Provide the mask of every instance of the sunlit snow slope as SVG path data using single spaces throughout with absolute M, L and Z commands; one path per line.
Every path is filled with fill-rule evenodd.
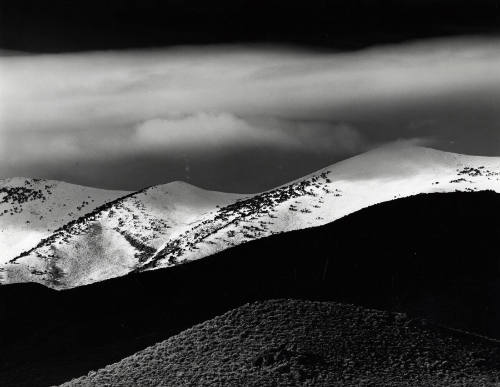
M 291 183 L 251 197 L 221 209 L 196 223 L 185 233 L 168 241 L 143 265 L 143 269 L 164 267 L 204 257 L 232 246 L 276 233 L 316 226 L 328 223 L 368 206 L 394 199 L 421 193 L 492 190 L 500 193 L 500 158 L 462 155 L 439 151 L 430 148 L 393 145 L 371 151 L 338 163 Z
M 132 270 L 139 271 L 171 266 L 207 256 L 235 245 L 281 232 L 322 225 L 365 207 L 389 200 L 421 193 L 492 190 L 500 193 L 500 158 L 459 155 L 421 147 L 391 145 L 354 157 L 272 190 L 252 195 L 238 195 L 210 192 L 179 182 L 151 188 L 120 200 L 101 210 L 61 229 L 27 253 L 12 260 L 4 266 L 2 283 L 33 281 L 58 289 L 68 288 L 126 274 Z
M 39 282 L 55 288 L 61 288 L 78 286 L 125 274 L 139 267 L 166 241 L 189 229 L 192 223 L 221 206 L 228 205 L 243 195 L 221 193 L 203 190 L 183 182 L 173 182 L 168 184 L 151 187 L 125 196 L 98 208 L 94 211 L 75 221 L 68 223 L 26 253 L 9 261 L 5 267 L 3 278 L 3 283 L 31 281 Z
M 70 221 L 79 217 L 91 211 L 105 203 L 127 194 L 129 192 L 97 189 L 55 181 L 39 179 L 19 178 L 0 179 L 0 264 L 4 263 L 33 247 L 43 239 L 49 236 L 57 229 Z

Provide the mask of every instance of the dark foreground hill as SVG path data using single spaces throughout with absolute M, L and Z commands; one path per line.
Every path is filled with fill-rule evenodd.
M 298 385 L 321 386 L 376 385 L 380 386 L 495 385 L 500 382 L 500 342 L 435 326 L 424 321 L 407 319 L 406 315 L 384 312 L 330 302 L 317 302 L 290 300 L 275 300 L 246 305 L 194 327 L 105 368 L 65 384 L 65 386 L 175 386 L 188 385 L 259 386 Z
M 431 194 L 396 200 L 365 209 L 325 226 L 282 234 L 245 244 L 195 262 L 166 269 L 132 275 L 66 291 L 54 291 L 35 284 L 6 285 L 0 288 L 0 381 L 3 386 L 42 385 L 60 383 L 117 361 L 194 325 L 248 302 L 273 298 L 292 298 L 342 301 L 381 309 L 405 312 L 412 316 L 422 316 L 439 323 L 500 338 L 500 270 L 498 248 L 500 233 L 500 195 L 490 192 L 466 193 Z

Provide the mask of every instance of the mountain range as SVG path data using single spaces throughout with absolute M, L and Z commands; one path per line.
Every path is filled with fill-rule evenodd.
M 416 146 L 393 144 L 353 157 L 281 186 L 257 194 L 237 194 L 208 191 L 180 181 L 151 187 L 135 192 L 101 190 L 59 182 L 19 178 L 2 180 L 0 195 L 0 283 L 36 282 L 55 289 L 67 289 L 137 272 L 170 267 L 206 257 L 235 246 L 275 234 L 325 225 L 363 208 L 388 201 L 424 193 L 471 192 L 489 190 L 500 193 L 500 158 L 462 155 Z
M 495 384 L 500 374 L 497 359 L 500 334 L 500 267 L 497 244 L 500 228 L 497 215 L 500 210 L 500 158 L 453 154 L 415 146 L 390 146 L 362 154 L 266 192 L 254 194 L 229 194 L 207 191 L 179 181 L 130 193 L 88 189 L 64 183 L 18 179 L 4 180 L 2 230 L 9 230 L 10 241 L 15 242 L 33 222 L 40 232 L 32 245 L 5 255 L 0 290 L 0 382 L 6 386 L 121 384 L 199 384 L 211 380 L 223 383 L 272 384 L 276 381 L 298 385 L 358 385 L 369 379 L 385 385 L 416 384 Z M 367 360 L 354 368 L 338 359 L 351 358 L 357 353 Z M 331 329 L 326 330 L 311 321 L 325 321 Z M 314 336 L 285 333 L 281 332 L 315 332 Z M 189 358 L 197 359 L 191 368 L 184 363 Z M 389 340 L 395 345 L 389 348 L 380 344 Z M 207 368 L 196 366 L 199 362 L 211 365 Z M 250 319 L 238 322 L 242 313 Z M 243 357 L 230 355 L 236 349 Z M 70 195 L 79 191 L 76 201 Z

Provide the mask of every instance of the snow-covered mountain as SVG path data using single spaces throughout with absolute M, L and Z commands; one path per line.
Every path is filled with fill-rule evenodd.
M 207 213 L 216 210 L 218 206 L 225 206 L 244 196 L 203 190 L 183 182 L 173 182 L 168 184 L 151 187 L 122 197 L 97 208 L 83 216 L 64 225 L 25 253 L 9 261 L 3 276 L 5 282 L 36 281 L 58 288 L 78 286 L 125 274 L 137 268 L 165 242 L 190 228 L 192 223 L 203 217 Z
M 49 236 L 58 228 L 106 203 L 130 193 L 126 191 L 116 191 L 99 189 L 50 180 L 23 178 L 0 179 L 0 264 L 4 263 L 33 247 L 43 239 Z
M 500 158 L 462 155 L 421 147 L 391 145 L 365 153 L 330 166 L 303 178 L 269 191 L 245 199 L 220 209 L 209 217 L 201 219 L 185 233 L 168 241 L 142 265 L 142 269 L 161 268 L 204 257 L 235 245 L 277 233 L 317 226 L 328 223 L 361 209 L 378 203 L 422 193 L 492 190 L 500 193 Z
M 35 281 L 57 289 L 73 287 L 123 275 L 131 271 L 140 271 L 166 267 L 205 257 L 235 245 L 277 233 L 322 225 L 374 204 L 421 193 L 492 190 L 500 193 L 500 158 L 459 155 L 421 147 L 391 145 L 346 160 L 284 185 L 262 193 L 247 195 L 224 194 L 202 190 L 184 183 L 177 182 L 147 189 L 118 200 L 60 229 L 28 252 L 5 263 L 1 283 Z

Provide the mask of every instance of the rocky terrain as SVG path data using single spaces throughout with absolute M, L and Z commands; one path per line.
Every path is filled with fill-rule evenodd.
M 282 385 L 323 386 L 358 386 L 365 385 L 406 386 L 497 385 L 500 381 L 500 342 L 441 327 L 419 319 L 410 319 L 404 314 L 385 312 L 330 302 L 318 302 L 287 300 L 272 300 L 260 303 L 248 304 L 192 328 L 109 366 L 64 384 L 62 386 L 115 386 L 132 385 L 149 386 L 168 385 L 172 386 L 189 385 L 261 386 Z

